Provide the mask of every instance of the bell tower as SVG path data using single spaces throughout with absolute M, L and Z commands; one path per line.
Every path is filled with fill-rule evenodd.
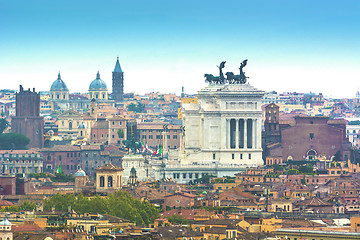
M 112 95 L 114 101 L 119 102 L 123 101 L 124 87 L 124 73 L 121 68 L 119 61 L 119 60 L 118 56 L 117 59 L 115 67 L 113 72 L 112 73 Z

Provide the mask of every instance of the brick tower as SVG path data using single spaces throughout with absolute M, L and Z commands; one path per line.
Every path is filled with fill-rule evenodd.
M 114 101 L 119 102 L 123 101 L 124 87 L 124 73 L 121 68 L 119 61 L 119 60 L 118 56 L 117 59 L 115 67 L 113 72 L 112 73 L 112 95 Z
M 29 87 L 28 91 L 23 89 L 22 85 L 20 85 L 20 91 L 16 95 L 16 116 L 12 117 L 11 124 L 11 131 L 13 132 L 20 133 L 26 136 L 30 139 L 29 148 L 42 148 L 44 144 L 44 138 L 43 140 L 44 130 L 44 122 L 42 117 L 40 117 L 40 94 L 35 92 L 35 87 L 32 92 Z

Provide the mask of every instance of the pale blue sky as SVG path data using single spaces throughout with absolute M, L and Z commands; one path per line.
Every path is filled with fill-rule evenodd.
M 71 92 L 86 92 L 90 83 L 95 77 L 98 70 L 111 91 L 111 73 L 118 55 L 125 74 L 125 92 L 143 93 L 153 91 L 180 93 L 182 85 L 186 92 L 193 93 L 205 86 L 203 73 L 217 74 L 216 66 L 223 60 L 227 61 L 225 71 L 237 72 L 240 62 L 246 58 L 250 60 L 245 70 L 251 84 L 261 90 L 272 91 L 321 92 L 328 96 L 337 97 L 353 97 L 360 86 L 360 1 L 354 0 L 337 1 L 325 0 L 280 1 L 274 0 L 231 1 L 197 0 L 185 1 L 153 0 L 105 1 L 34 0 L 30 1 L 0 0 L 0 88 L 18 89 L 19 84 L 39 90 L 49 90 L 59 71 Z

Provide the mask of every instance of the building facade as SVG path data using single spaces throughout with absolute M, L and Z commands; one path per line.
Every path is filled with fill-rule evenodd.
M 247 83 L 243 84 L 212 84 L 197 93 L 197 103 L 183 104 L 182 109 L 183 116 L 182 141 L 179 153 L 179 157 L 174 161 L 169 160 L 164 170 L 166 177 L 174 178 L 176 182 L 188 182 L 197 178 L 210 174 L 220 177 L 234 174 L 243 170 L 247 167 L 263 165 L 262 155 L 261 136 L 262 113 L 261 102 L 264 92 L 257 89 Z
M 122 185 L 123 178 L 122 180 L 123 169 L 110 163 L 96 169 L 96 192 L 105 194 L 113 193 L 116 191 L 118 191 L 122 188 L 123 184 Z
M 31 150 L 0 150 L 1 173 L 6 174 L 20 174 L 41 173 L 43 170 L 43 157 L 39 151 Z

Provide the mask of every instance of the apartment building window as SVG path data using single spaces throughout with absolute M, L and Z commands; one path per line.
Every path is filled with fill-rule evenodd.
M 216 156 L 215 152 L 214 154 L 213 152 L 213 158 L 215 161 Z
M 240 159 L 243 159 L 243 154 L 240 154 Z
M 156 135 L 156 139 L 161 139 L 161 135 Z
M 249 159 L 251 159 L 251 154 L 249 154 Z
M 142 139 L 146 139 L 146 135 L 142 135 Z
M 173 139 L 177 139 L 177 135 L 173 135 Z
M 235 154 L 232 154 L 232 159 L 236 158 L 235 157 Z
M 149 135 L 149 139 L 153 139 L 153 135 Z
M 314 133 L 310 133 L 309 135 L 310 139 L 313 139 L 314 137 Z

